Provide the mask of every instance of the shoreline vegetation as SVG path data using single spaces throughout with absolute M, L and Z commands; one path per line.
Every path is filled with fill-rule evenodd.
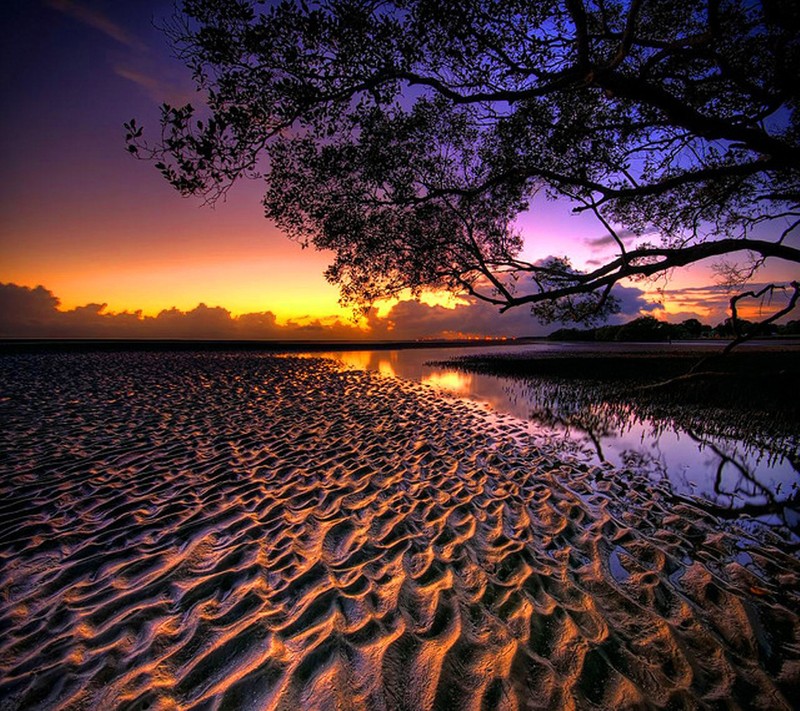
M 800 321 L 788 322 L 777 332 L 745 343 L 730 353 L 721 355 L 728 340 L 721 324 L 714 330 L 695 321 L 669 325 L 647 316 L 624 324 L 593 329 L 560 329 L 545 337 L 534 337 L 400 341 L 278 341 L 244 340 L 0 339 L 0 355 L 48 353 L 201 352 L 318 353 L 336 351 L 485 348 L 565 343 L 563 352 L 522 350 L 458 356 L 430 363 L 469 372 L 535 382 L 545 400 L 590 405 L 602 402 L 632 407 L 642 418 L 668 419 L 701 432 L 751 436 L 753 424 L 762 437 L 794 435 L 800 430 L 800 402 L 795 394 L 800 391 L 800 339 L 794 334 Z M 683 341 L 688 327 L 694 332 L 702 326 L 704 337 Z
M 647 348 L 636 349 L 633 344 L 621 344 L 612 351 L 602 347 L 558 352 L 513 352 L 458 356 L 431 364 L 450 366 L 461 370 L 508 377 L 554 379 L 566 382 L 590 384 L 598 389 L 598 397 L 618 398 L 624 394 L 655 406 L 660 402 L 666 407 L 682 404 L 695 406 L 734 407 L 756 413 L 762 411 L 781 416 L 792 422 L 800 422 L 800 402 L 797 397 L 800 387 L 800 344 L 770 344 L 758 343 L 725 355 L 689 346 L 678 350 Z
M 510 353 L 461 356 L 434 363 L 462 371 L 518 379 L 535 391 L 536 401 L 549 404 L 538 416 L 555 424 L 579 424 L 589 431 L 612 422 L 618 425 L 632 414 L 640 419 L 674 426 L 698 436 L 708 435 L 735 438 L 758 450 L 786 455 L 800 470 L 800 400 L 800 343 L 754 343 L 724 355 L 704 349 L 662 347 L 628 344 L 602 344 L 556 353 Z
M 733 320 L 729 318 L 714 326 L 704 324 L 694 318 L 678 323 L 662 321 L 652 316 L 643 316 L 623 324 L 602 326 L 591 328 L 560 328 L 550 333 L 547 338 L 554 341 L 637 342 L 664 342 L 709 339 L 715 340 L 726 339 L 731 340 L 738 335 L 762 338 L 793 338 L 800 337 L 800 320 L 793 320 L 783 324 L 762 324 L 742 319 Z

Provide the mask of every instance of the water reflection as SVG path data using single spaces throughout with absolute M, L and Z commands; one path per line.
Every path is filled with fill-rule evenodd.
M 440 372 L 438 371 L 422 376 L 421 381 L 424 384 L 443 389 L 456 394 L 465 395 L 469 394 L 473 377 L 472 375 L 456 371 L 446 371 Z
M 667 418 L 655 419 L 642 416 L 627 404 L 591 401 L 591 392 L 539 380 L 507 380 L 504 386 L 512 399 L 529 403 L 531 419 L 566 434 L 589 448 L 596 460 L 648 474 L 653 480 L 667 483 L 672 491 L 683 496 L 699 497 L 708 503 L 707 508 L 719 516 L 732 517 L 745 513 L 796 530 L 798 522 L 797 508 L 800 501 L 798 461 L 796 455 L 797 442 L 795 437 L 762 439 L 754 430 L 752 440 L 730 436 L 704 434 L 691 427 L 682 427 Z M 716 426 L 724 432 L 726 423 L 716 421 Z
M 347 367 L 359 370 L 377 370 L 378 368 L 372 367 L 373 357 L 374 353 L 367 351 L 346 351 L 338 354 L 338 359 Z M 331 357 L 331 354 L 321 354 L 327 357 Z
M 528 411 L 525 403 L 514 404 L 513 399 L 505 389 L 505 381 L 450 368 L 429 366 L 429 362 L 464 355 L 510 352 L 521 352 L 521 350 L 546 351 L 556 350 L 553 345 L 544 343 L 521 347 L 502 346 L 463 348 L 445 348 L 331 352 L 308 354 L 313 356 L 333 359 L 350 368 L 373 371 L 389 376 L 412 380 L 438 388 L 450 394 L 485 403 L 498 411 L 512 414 L 522 419 L 527 419 Z
M 430 349 L 386 351 L 336 352 L 320 354 L 339 361 L 347 367 L 378 372 L 386 376 L 410 379 L 435 387 L 449 394 L 485 403 L 495 410 L 527 420 L 538 434 L 561 437 L 580 446 L 594 462 L 644 472 L 653 480 L 666 484 L 679 496 L 702 499 L 709 510 L 719 516 L 736 517 L 744 514 L 797 532 L 800 519 L 800 467 L 797 454 L 797 437 L 784 438 L 760 437 L 755 430 L 749 439 L 741 439 L 741 426 L 736 436 L 705 434 L 702 427 L 682 427 L 666 418 L 643 418 L 627 405 L 595 400 L 590 390 L 583 390 L 575 384 L 540 380 L 521 380 L 463 371 L 427 364 L 460 355 L 510 351 L 553 351 L 560 347 L 556 344 L 538 344 L 530 346 L 452 349 Z M 729 425 L 723 419 L 734 414 L 721 412 L 715 426 L 715 433 L 725 433 Z

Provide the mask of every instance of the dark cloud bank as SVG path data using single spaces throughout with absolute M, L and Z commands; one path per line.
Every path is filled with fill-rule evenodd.
M 496 308 L 483 302 L 475 302 L 452 309 L 409 301 L 398 302 L 383 318 L 370 314 L 367 331 L 352 324 L 338 320 L 278 323 L 275 314 L 269 311 L 234 316 L 222 307 L 209 307 L 202 303 L 190 311 L 182 311 L 175 308 L 161 311 L 155 318 L 136 312 L 108 313 L 105 304 L 92 303 L 67 311 L 59 310 L 59 298 L 42 286 L 31 288 L 14 284 L 0 284 L 0 338 L 38 339 L 43 338 L 141 339 L 304 340 L 405 340 L 470 336 L 506 337 L 544 335 L 557 328 L 559 324 L 541 325 L 524 307 L 499 314 Z M 622 310 L 612 321 L 620 322 L 660 307 L 645 300 L 642 291 L 636 288 L 616 287 L 614 292 L 622 304 Z

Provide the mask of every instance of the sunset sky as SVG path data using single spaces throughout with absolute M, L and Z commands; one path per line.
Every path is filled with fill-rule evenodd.
M 550 331 L 521 312 L 498 317 L 491 307 L 462 305 L 457 310 L 408 303 L 385 309 L 357 330 L 337 303 L 338 291 L 322 277 L 330 255 L 304 250 L 281 235 L 262 215 L 262 185 L 257 182 L 239 184 L 213 209 L 179 196 L 149 163 L 133 160 L 125 151 L 122 124 L 133 116 L 150 131 L 158 131 L 158 104 L 198 101 L 187 70 L 171 57 L 164 36 L 153 26 L 171 13 L 172 0 L 103 1 L 99 0 L 6 0 L 3 11 L 6 27 L 0 72 L 3 111 L 0 115 L 1 180 L 0 207 L 0 279 L 6 322 L 2 336 L 74 335 L 59 314 L 71 311 L 72 324 L 96 324 L 109 335 L 148 335 L 135 324 L 166 310 L 175 318 L 193 312 L 196 326 L 185 320 L 183 334 L 201 337 L 320 336 L 419 337 L 460 332 L 493 335 L 523 335 Z M 566 205 L 537 202 L 520 222 L 528 257 L 570 254 L 578 266 L 610 254 L 601 229 L 592 218 L 571 216 Z M 714 324 L 724 316 L 725 294 L 715 288 L 708 268 L 698 267 L 673 277 L 664 295 L 663 308 L 655 306 L 654 285 L 634 285 L 624 292 L 622 321 L 645 312 L 674 319 L 695 316 Z M 111 314 L 138 311 L 141 316 L 112 324 Z M 262 314 L 245 325 L 234 323 L 241 314 Z M 758 277 L 789 277 L 789 266 Z M 171 334 L 163 315 L 159 335 Z M 24 329 L 35 315 L 40 330 Z M 200 303 L 221 309 L 195 310 Z

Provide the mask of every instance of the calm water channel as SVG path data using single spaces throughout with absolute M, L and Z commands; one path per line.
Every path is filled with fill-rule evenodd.
M 579 402 L 548 402 L 535 381 L 466 372 L 429 363 L 464 355 L 512 352 L 562 352 L 565 348 L 579 350 L 588 346 L 581 344 L 543 343 L 521 346 L 328 352 L 320 355 L 336 360 L 350 368 L 374 371 L 384 376 L 414 380 L 436 388 L 452 396 L 483 403 L 495 412 L 509 414 L 528 422 L 531 436 L 558 437 L 581 448 L 592 461 L 646 472 L 654 479 L 668 481 L 673 491 L 685 496 L 700 497 L 733 514 L 741 511 L 755 514 L 762 522 L 786 527 L 797 533 L 800 529 L 800 514 L 797 507 L 800 482 L 800 462 L 783 446 L 748 442 L 730 438 L 705 436 L 681 429 L 673 423 L 653 422 L 623 408 L 601 404 L 585 405 Z

